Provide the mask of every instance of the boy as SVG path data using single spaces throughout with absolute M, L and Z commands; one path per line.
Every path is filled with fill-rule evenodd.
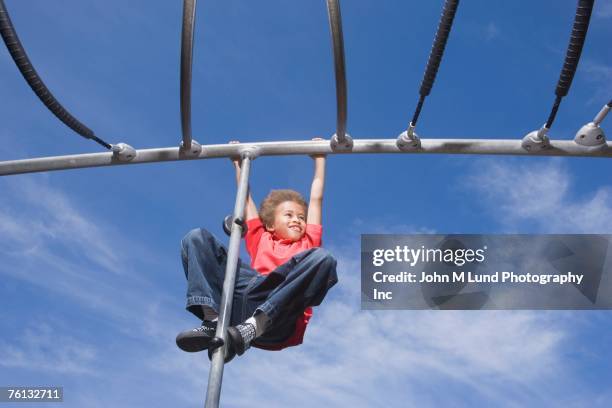
M 311 306 L 318 306 L 330 288 L 337 282 L 336 261 L 329 253 L 320 247 L 322 230 L 321 216 L 325 171 L 325 155 L 313 156 L 315 168 L 308 207 L 299 193 L 291 190 L 273 190 L 263 201 L 259 213 L 249 191 L 245 209 L 247 223 L 246 246 L 252 261 L 250 267 L 239 260 L 237 270 L 230 325 L 227 332 L 228 351 L 226 362 L 230 361 L 236 354 L 241 355 L 252 345 L 266 350 L 277 350 L 301 344 L 307 324 L 312 314 Z M 192 352 L 213 349 L 222 345 L 213 341 L 224 279 L 227 250 L 205 229 L 196 229 L 187 234 L 182 241 L 182 260 L 188 284 L 187 295 L 187 309 L 203 321 L 202 326 L 179 334 L 176 340 L 178 347 L 185 351 Z M 237 183 L 241 172 L 239 160 L 233 159 Z

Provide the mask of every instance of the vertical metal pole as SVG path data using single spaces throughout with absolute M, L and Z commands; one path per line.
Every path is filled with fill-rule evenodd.
M 331 137 L 330 146 L 334 151 L 350 151 L 353 147 L 353 140 L 346 131 L 347 113 L 347 91 L 344 52 L 344 48 L 339 0 L 327 0 L 327 6 L 333 50 L 336 87 L 337 115 L 337 122 L 336 133 Z
M 339 0 L 327 0 L 328 15 L 332 40 L 336 86 L 337 114 L 337 129 L 336 133 L 339 143 L 345 143 L 346 139 L 347 105 L 347 90 L 346 81 L 344 47 L 342 29 L 342 24 Z
M 234 222 L 232 225 L 228 251 L 228 255 L 221 299 L 221 309 L 219 315 L 216 336 L 226 340 L 226 331 L 230 321 L 237 266 L 241 237 L 242 227 Z M 213 352 L 206 399 L 205 408 L 218 408 L 219 404 L 224 366 L 224 359 L 226 351 L 227 343 L 225 345 L 217 349 Z M 242 163 L 239 183 L 233 216 L 235 220 L 244 217 L 245 206 L 248 188 L 248 184 L 251 156 L 251 152 L 244 152 L 242 158 Z
M 194 32 L 195 22 L 196 0 L 184 0 L 183 7 L 183 16 L 181 42 L 180 93 L 181 122 L 182 128 L 182 146 L 187 150 L 191 149 L 192 138 L 191 119 L 191 95 L 192 73 L 193 47 Z

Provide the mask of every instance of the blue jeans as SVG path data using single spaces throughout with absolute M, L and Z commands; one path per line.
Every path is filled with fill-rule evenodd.
M 239 259 L 237 268 L 230 323 L 233 326 L 243 322 L 258 310 L 264 312 L 270 320 L 266 332 L 256 340 L 258 344 L 280 344 L 294 333 L 295 322 L 307 307 L 320 305 L 327 292 L 337 281 L 336 261 L 324 248 L 313 248 L 296 255 L 267 275 L 262 275 Z M 227 259 L 227 250 L 211 233 L 201 228 L 190 231 L 182 240 L 182 260 L 187 282 L 187 304 L 186 309 L 203 320 L 202 305 L 207 305 L 218 313 L 220 304 Z

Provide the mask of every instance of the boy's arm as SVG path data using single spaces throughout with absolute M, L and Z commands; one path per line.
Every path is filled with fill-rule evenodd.
M 314 165 L 315 167 L 313 180 L 311 188 L 309 205 L 307 219 L 307 224 L 315 224 L 320 225 L 322 221 L 322 205 L 324 188 L 326 156 L 324 155 L 313 155 Z M 319 137 L 312 140 L 322 140 Z
M 247 191 L 247 197 L 245 207 L 245 221 L 250 220 L 255 218 L 259 218 L 257 207 L 251 196 L 250 191 L 250 185 Z M 236 182 L 238 186 L 239 184 L 241 172 L 241 163 L 240 159 L 235 158 L 231 158 L 235 169 L 236 175 Z M 235 141 L 229 142 L 233 144 L 236 143 L 240 143 Z

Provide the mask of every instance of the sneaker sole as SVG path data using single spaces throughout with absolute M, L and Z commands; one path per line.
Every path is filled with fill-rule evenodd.
M 209 347 L 212 337 L 199 335 L 201 336 L 185 336 L 181 338 L 177 338 L 176 341 L 177 346 L 182 350 L 186 352 L 197 352 L 205 350 Z

